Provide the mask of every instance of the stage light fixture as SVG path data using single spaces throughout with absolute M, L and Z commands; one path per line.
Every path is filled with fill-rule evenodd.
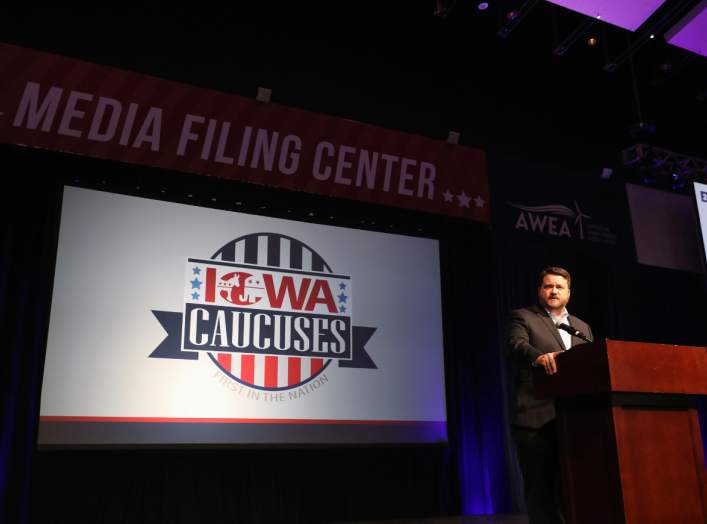
M 559 44 L 556 47 L 552 52 L 557 56 L 564 56 L 564 55 L 570 47 L 586 35 L 590 31 L 596 20 L 592 18 L 586 18 L 578 27 Z M 596 44 L 596 37 L 591 37 L 587 41 L 587 45 L 592 45 Z M 593 38 L 594 42 L 591 41 Z
M 487 2 L 480 2 L 477 7 L 478 7 L 479 10 L 485 10 L 489 7 L 489 3 Z
M 271 99 L 272 90 L 267 88 L 259 87 L 258 86 L 256 96 L 256 101 L 263 103 L 269 103 Z
M 588 46 L 592 47 L 596 45 L 598 41 L 597 38 L 593 37 L 589 37 L 591 38 L 588 38 L 587 43 Z
M 516 26 L 517 27 L 524 17 L 526 17 L 533 7 L 538 4 L 541 0 L 525 0 L 519 8 L 508 13 L 506 17 L 508 21 L 497 32 L 497 36 L 501 38 L 507 38 Z

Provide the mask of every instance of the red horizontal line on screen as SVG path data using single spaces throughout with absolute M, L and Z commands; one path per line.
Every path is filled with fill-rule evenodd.
M 45 422 L 113 422 L 136 423 L 210 423 L 233 424 L 318 424 L 329 425 L 333 424 L 350 425 L 428 425 L 445 424 L 447 421 L 415 421 L 405 420 L 401 421 L 387 420 L 344 420 L 322 419 L 258 419 L 236 418 L 175 418 L 153 417 L 104 417 L 82 416 L 40 416 L 40 421 Z

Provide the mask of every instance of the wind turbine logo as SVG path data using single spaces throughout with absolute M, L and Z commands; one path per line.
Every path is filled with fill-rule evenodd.
M 578 225 L 580 233 L 580 239 L 584 240 L 583 225 L 583 218 L 591 219 L 590 215 L 583 214 L 577 202 L 578 201 L 574 201 L 574 205 L 576 212 L 575 225 Z

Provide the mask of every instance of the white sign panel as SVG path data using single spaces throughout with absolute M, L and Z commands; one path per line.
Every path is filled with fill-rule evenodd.
M 694 189 L 701 234 L 703 250 L 703 260 L 705 264 L 704 268 L 707 273 L 707 184 L 694 182 Z
M 440 275 L 438 241 L 305 223 L 67 187 L 64 196 L 40 412 L 39 445 L 293 443 L 425 442 L 446 440 Z

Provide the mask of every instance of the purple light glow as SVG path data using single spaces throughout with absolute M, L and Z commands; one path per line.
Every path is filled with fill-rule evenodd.
M 547 0 L 552 3 L 601 20 L 629 30 L 634 31 L 663 4 L 666 0 Z
M 707 57 L 707 0 L 703 0 L 694 8 L 678 23 L 665 34 L 666 41 L 671 44 Z

